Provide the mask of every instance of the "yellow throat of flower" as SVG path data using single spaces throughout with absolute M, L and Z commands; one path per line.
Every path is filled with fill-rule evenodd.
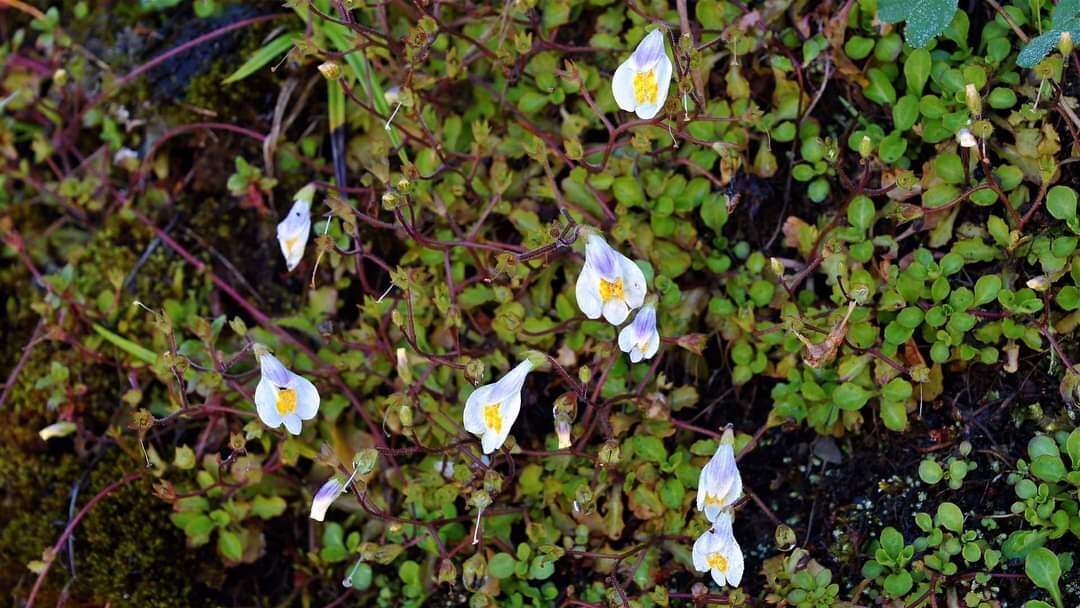
M 710 493 L 706 493 L 704 499 L 704 505 L 709 506 L 723 507 L 724 505 L 722 501 L 720 496 Z
M 299 239 L 295 237 L 291 238 L 285 240 L 285 248 L 290 254 L 294 252 Z
M 495 433 L 497 434 L 501 432 L 503 422 L 500 407 L 501 403 L 493 403 L 484 407 L 483 413 L 485 425 Z
M 610 282 L 600 277 L 599 282 L 599 292 L 602 302 L 606 303 L 612 300 L 623 300 L 625 297 L 622 278 L 617 278 L 614 282 Z
M 638 72 L 634 74 L 633 85 L 635 99 L 639 105 L 655 103 L 658 91 L 658 85 L 654 68 L 644 72 Z
M 297 392 L 293 389 L 288 388 L 278 389 L 275 406 L 279 414 L 283 416 L 293 413 L 296 409 L 297 399 Z
M 713 552 L 708 555 L 706 559 L 708 566 L 712 569 L 722 572 L 726 572 L 728 565 L 727 559 L 719 552 Z

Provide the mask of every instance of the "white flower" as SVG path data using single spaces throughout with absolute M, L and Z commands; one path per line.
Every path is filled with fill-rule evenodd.
M 310 234 L 311 224 L 310 209 L 315 190 L 313 185 L 308 185 L 301 189 L 295 196 L 293 205 L 286 218 L 277 225 L 277 238 L 289 271 L 293 270 L 299 263 L 302 258 Z
M 730 512 L 725 512 L 717 520 L 712 528 L 701 535 L 695 542 L 692 549 L 692 556 L 695 569 L 700 572 L 710 572 L 714 581 L 720 586 L 728 585 L 738 588 L 744 571 L 744 561 L 741 549 L 734 537 L 732 529 L 732 517 Z
M 339 477 L 335 476 L 324 483 L 313 498 L 311 506 L 310 518 L 319 521 L 324 521 L 325 515 L 328 509 L 335 500 L 344 492 L 346 485 Z
M 611 248 L 601 236 L 592 233 L 587 239 L 584 265 L 576 283 L 576 299 L 581 310 L 589 319 L 597 319 L 602 315 L 610 324 L 618 325 L 624 322 L 630 311 L 642 305 L 646 294 L 645 278 L 643 272 L 633 261 Z
M 653 305 L 649 304 L 642 307 L 636 314 L 634 320 L 620 331 L 618 338 L 619 347 L 623 352 L 628 353 L 632 363 L 637 363 L 644 359 L 651 359 L 656 353 L 660 344 L 660 337 L 656 324 L 656 311 Z
M 976 138 L 970 130 L 966 128 L 961 128 L 956 134 L 956 140 L 961 147 L 968 148 L 975 147 L 977 144 Z
M 733 447 L 729 442 L 721 440 L 721 444 L 714 455 L 701 471 L 697 491 L 697 509 L 704 512 L 707 519 L 712 522 L 716 522 L 722 511 L 735 503 L 740 497 L 742 490 L 742 484 L 741 477 L 736 464 Z
M 527 375 L 533 369 L 533 365 L 527 358 L 495 383 L 482 386 L 473 391 L 467 399 L 463 416 L 464 426 L 466 430 L 480 437 L 483 454 L 489 454 L 503 445 L 519 413 L 521 404 L 521 391 Z
M 261 366 L 261 377 L 256 389 L 254 398 L 259 416 L 263 423 L 271 428 L 276 428 L 284 424 L 288 432 L 294 435 L 299 435 L 302 429 L 302 420 L 309 420 L 315 416 L 319 408 L 320 398 L 316 388 L 310 381 L 286 369 L 278 359 L 263 347 L 255 349 Z
M 618 105 L 622 110 L 635 112 L 640 119 L 652 119 L 664 105 L 667 96 L 672 74 L 672 64 L 665 51 L 664 34 L 659 30 L 652 30 L 638 45 L 632 55 L 617 68 L 612 80 L 613 95 Z

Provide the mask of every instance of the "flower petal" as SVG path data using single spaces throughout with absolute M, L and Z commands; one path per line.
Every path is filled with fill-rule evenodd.
M 323 484 L 313 498 L 310 513 L 310 518 L 319 521 L 324 521 L 325 515 L 328 509 L 332 504 L 344 491 L 344 485 L 338 477 L 333 477 Z
M 492 398 L 495 388 L 494 383 L 481 386 L 473 391 L 467 399 L 463 415 L 463 423 L 466 430 L 475 435 L 481 436 L 488 431 L 486 424 L 484 420 L 483 411 L 484 406 L 494 402 Z
M 637 69 L 643 71 L 652 67 L 662 57 L 666 57 L 664 35 L 660 29 L 655 29 L 647 34 L 640 42 L 631 56 L 631 61 L 633 61 Z
M 633 81 L 635 73 L 630 60 L 622 62 L 615 72 L 612 79 L 612 92 L 615 100 L 620 109 L 629 112 L 634 112 L 636 105 L 636 98 L 633 86 Z
M 610 282 L 617 280 L 622 275 L 619 266 L 621 254 L 616 251 L 600 236 L 596 234 L 590 234 L 586 243 L 586 265 L 591 267 L 594 272 L 602 278 Z
M 647 348 L 643 352 L 643 357 L 646 359 L 651 359 L 658 351 L 661 341 L 659 333 L 654 328 L 653 334 L 650 336 Z
M 308 420 L 314 418 L 318 411 L 320 403 L 320 396 L 315 386 L 310 381 L 303 377 L 292 373 L 292 387 L 297 391 L 296 413 L 299 418 L 303 420 Z
M 254 399 L 259 417 L 263 424 L 272 429 L 279 427 L 282 422 L 282 417 L 278 412 L 276 406 L 277 394 L 278 388 L 269 380 L 265 377 L 262 377 L 257 385 L 254 396 Z
M 603 305 L 603 315 L 606 320 L 613 325 L 620 325 L 625 321 L 629 314 L 630 310 L 624 300 L 616 299 L 612 299 Z
M 621 270 L 623 281 L 623 287 L 627 305 L 632 309 L 640 307 L 644 302 L 647 288 L 644 274 L 638 265 L 631 259 L 621 254 L 617 254 L 619 258 L 620 272 Z
M 289 386 L 292 375 L 286 367 L 273 355 L 269 353 L 265 353 L 259 359 L 262 378 L 267 379 L 279 388 L 285 387 Z
M 631 353 L 637 343 L 637 336 L 634 328 L 634 324 L 630 324 L 621 329 L 618 336 L 618 344 L 621 351 L 627 353 Z
M 596 274 L 586 262 L 579 274 L 575 289 L 575 295 L 579 308 L 586 317 L 590 319 L 597 319 L 602 315 L 603 305 L 599 292 L 598 285 L 598 278 Z
M 302 431 L 302 422 L 299 416 L 294 412 L 283 417 L 283 421 L 288 432 L 293 435 L 299 435 Z

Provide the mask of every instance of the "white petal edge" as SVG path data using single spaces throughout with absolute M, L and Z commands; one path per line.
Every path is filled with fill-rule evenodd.
M 269 428 L 274 429 L 280 426 L 282 422 L 282 417 L 276 410 L 277 388 L 269 379 L 261 378 L 255 390 L 254 400 L 259 418 Z
M 295 412 L 300 419 L 307 420 L 314 418 L 318 411 L 320 403 L 320 397 L 318 391 L 312 382 L 301 376 L 293 374 L 292 388 L 297 392 L 297 406 Z
M 598 277 L 588 264 L 587 262 L 583 267 L 578 277 L 575 289 L 575 295 L 579 308 L 586 317 L 590 319 L 597 319 L 601 317 L 603 310 L 603 304 L 598 291 Z
M 620 109 L 629 112 L 635 111 L 636 107 L 636 98 L 633 87 L 633 80 L 636 72 L 634 70 L 629 59 L 621 64 L 614 73 L 612 80 L 612 92 L 615 100 Z

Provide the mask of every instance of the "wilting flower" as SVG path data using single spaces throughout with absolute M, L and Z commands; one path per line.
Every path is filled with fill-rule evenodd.
M 288 270 L 292 271 L 299 263 L 302 258 L 310 233 L 311 226 L 310 209 L 315 190 L 314 185 L 307 185 L 296 194 L 293 205 L 286 218 L 277 225 L 277 237 L 282 253 L 285 258 Z
M 527 358 L 495 383 L 482 386 L 473 391 L 467 400 L 463 416 L 464 426 L 466 430 L 480 437 L 483 454 L 491 453 L 503 445 L 519 413 L 521 404 L 521 391 L 527 375 L 533 369 L 533 365 Z
M 613 95 L 618 105 L 622 110 L 635 112 L 640 119 L 652 119 L 665 104 L 672 75 L 672 64 L 665 52 L 664 34 L 659 30 L 654 30 L 643 39 L 629 58 L 618 67 L 613 77 L 612 84 Z
M 576 299 L 581 310 L 589 319 L 597 319 L 602 315 L 610 324 L 619 325 L 625 320 L 631 310 L 641 306 L 644 301 L 646 290 L 644 274 L 634 262 L 609 246 L 601 236 L 591 233 L 586 242 L 585 262 L 576 284 Z
M 977 144 L 977 140 L 971 131 L 966 128 L 961 128 L 956 134 L 957 143 L 962 147 L 967 148 L 975 147 Z
M 319 521 L 324 521 L 325 515 L 328 509 L 331 505 L 345 490 L 347 483 L 343 481 L 340 477 L 334 476 L 324 483 L 313 498 L 310 513 L 310 518 Z
M 300 434 L 302 427 L 302 421 L 313 418 L 318 411 L 320 398 L 316 388 L 311 382 L 285 368 L 283 364 L 263 346 L 258 345 L 255 350 L 261 369 L 261 377 L 255 391 L 255 401 L 258 414 L 263 423 L 271 428 L 276 428 L 284 424 L 288 432 L 294 435 Z
M 618 338 L 619 347 L 624 352 L 628 354 L 632 363 L 637 363 L 644 359 L 651 359 L 656 353 L 660 344 L 660 337 L 656 324 L 656 310 L 652 304 L 646 304 L 636 314 L 634 320 L 620 331 Z
M 735 503 L 740 497 L 742 490 L 742 480 L 736 464 L 732 442 L 732 435 L 729 429 L 721 441 L 721 444 L 714 455 L 701 471 L 697 492 L 697 509 L 704 512 L 708 521 L 715 522 L 723 511 Z
M 692 556 L 695 569 L 700 572 L 710 572 L 714 581 L 720 586 L 729 585 L 736 588 L 740 584 L 744 569 L 744 561 L 741 549 L 734 537 L 732 529 L 732 517 L 730 512 L 723 512 L 711 529 L 702 534 L 695 542 L 692 549 Z

